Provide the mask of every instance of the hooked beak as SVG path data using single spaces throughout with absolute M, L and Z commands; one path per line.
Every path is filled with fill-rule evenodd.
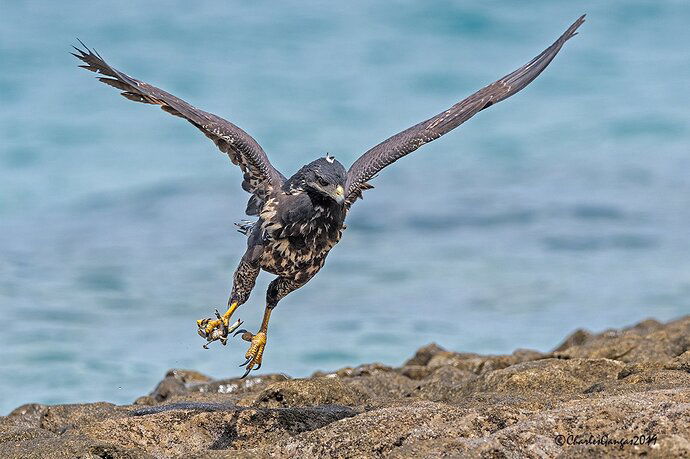
M 333 196 L 333 197 L 336 201 L 338 204 L 342 204 L 345 200 L 344 189 L 341 185 L 338 185 L 335 189 Z

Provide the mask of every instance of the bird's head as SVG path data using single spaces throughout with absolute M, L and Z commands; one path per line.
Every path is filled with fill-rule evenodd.
M 347 173 L 343 165 L 332 157 L 327 154 L 325 158 L 320 158 L 302 167 L 294 176 L 290 178 L 286 184 L 290 190 L 299 189 L 326 199 L 330 199 L 341 205 L 345 202 L 345 188 L 347 177 Z

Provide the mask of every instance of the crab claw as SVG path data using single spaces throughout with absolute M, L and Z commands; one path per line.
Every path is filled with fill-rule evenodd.
M 243 322 L 239 319 L 231 325 L 227 325 L 216 309 L 217 319 L 203 319 L 197 321 L 198 329 L 198 333 L 201 337 L 206 339 L 208 342 L 201 347 L 208 349 L 208 345 L 212 342 L 218 340 L 224 345 L 226 345 L 229 334 L 238 328 Z

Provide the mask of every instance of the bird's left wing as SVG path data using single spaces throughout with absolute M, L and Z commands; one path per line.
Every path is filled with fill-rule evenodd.
M 566 41 L 576 35 L 576 31 L 584 21 L 584 15 L 576 21 L 550 46 L 524 66 L 480 90 L 443 112 L 429 119 L 411 127 L 389 138 L 363 154 L 349 169 L 346 190 L 346 198 L 349 206 L 362 196 L 362 191 L 373 187 L 366 182 L 375 176 L 382 169 L 425 144 L 438 138 L 459 126 L 480 111 L 520 91 L 536 78 L 551 62 Z
M 82 43 L 85 49 L 74 48 L 78 53 L 71 53 L 86 64 L 81 67 L 102 75 L 99 80 L 122 91 L 121 95 L 130 100 L 143 103 L 159 105 L 164 111 L 187 120 L 199 129 L 216 144 L 218 148 L 229 156 L 232 162 L 240 167 L 244 173 L 243 189 L 262 201 L 271 191 L 279 189 L 285 179 L 281 173 L 273 167 L 264 151 L 254 138 L 237 126 L 218 116 L 201 110 L 159 88 L 133 78 L 113 68 L 96 52 L 89 49 Z

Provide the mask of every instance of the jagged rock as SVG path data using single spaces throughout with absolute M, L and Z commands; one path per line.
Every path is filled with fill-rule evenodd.
M 665 324 L 650 319 L 629 328 L 594 334 L 579 329 L 548 355 L 526 349 L 496 356 L 450 352 L 434 344 L 423 347 L 399 369 L 371 363 L 327 373 L 317 372 L 311 378 L 293 379 L 275 373 L 244 378 L 215 380 L 190 370 L 170 370 L 152 393 L 127 406 L 98 403 L 47 406 L 38 404 L 25 404 L 0 420 L 0 458 L 127 458 L 166 457 L 203 458 L 268 457 L 567 457 L 630 457 L 643 455 L 653 458 L 690 457 L 690 316 Z
M 446 352 L 443 348 L 434 343 L 429 344 L 417 350 L 414 356 L 405 362 L 404 366 L 417 365 L 426 366 L 433 356 L 441 352 Z
M 557 358 L 604 358 L 617 360 L 628 363 L 640 363 L 664 361 L 680 355 L 690 347 L 690 322 L 687 318 L 671 322 L 664 326 L 655 320 L 648 320 L 620 331 L 610 330 L 595 336 L 590 336 L 581 343 L 565 348 L 560 347 L 552 354 Z

